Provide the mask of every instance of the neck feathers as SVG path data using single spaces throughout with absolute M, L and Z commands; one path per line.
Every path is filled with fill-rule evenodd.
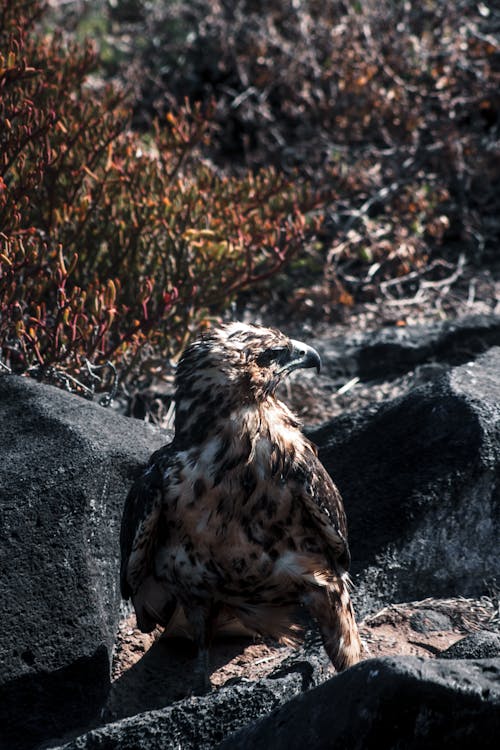
M 178 449 L 188 449 L 195 446 L 201 446 L 212 438 L 217 437 L 222 439 L 223 443 L 230 442 L 234 447 L 238 442 L 245 446 L 255 446 L 261 441 L 265 441 L 284 450 L 298 442 L 306 442 L 300 430 L 300 424 L 285 404 L 273 396 L 269 396 L 261 402 L 257 402 L 252 398 L 237 402 L 229 397 L 222 398 L 219 391 L 212 394 L 206 393 L 200 396 L 176 398 L 175 441 Z M 250 447 L 250 453 L 254 452 L 255 448 Z

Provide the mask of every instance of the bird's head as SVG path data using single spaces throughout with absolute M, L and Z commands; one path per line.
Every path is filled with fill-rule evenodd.
M 268 328 L 240 323 L 231 323 L 207 331 L 184 351 L 177 367 L 176 378 L 176 430 L 188 416 L 189 412 L 196 412 L 199 419 L 208 418 L 213 419 L 231 411 L 235 406 L 261 402 L 274 396 L 277 386 L 291 372 L 299 368 L 315 368 L 320 371 L 320 355 L 309 345 L 289 338 L 277 329 Z

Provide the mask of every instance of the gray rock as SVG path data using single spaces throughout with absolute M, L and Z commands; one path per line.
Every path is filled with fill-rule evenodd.
M 406 395 L 351 415 L 343 415 L 308 433 L 319 448 L 319 455 L 341 490 L 347 513 L 358 614 L 362 615 L 393 602 L 419 600 L 427 597 L 478 596 L 485 593 L 485 583 L 500 575 L 498 544 L 500 521 L 500 348 L 493 348 L 476 361 L 454 369 L 431 383 L 418 387 Z
M 0 633 L 0 746 L 12 749 L 29 747 L 68 728 L 82 725 L 98 712 L 106 698 L 110 682 L 110 660 L 119 612 L 118 569 L 118 539 L 121 510 L 133 474 L 163 440 L 146 424 L 126 419 L 83 399 L 24 377 L 1 375 L 0 380 L 0 523 L 2 538 L 0 557 L 0 591 L 2 626 Z
M 318 687 L 292 700 L 268 716 L 228 737 L 219 746 L 219 750 L 253 750 L 257 748 L 272 748 L 276 750 L 303 750 L 306 746 L 318 750 L 402 750 L 447 750 L 465 750 L 475 746 L 489 750 L 497 747 L 500 730 L 500 660 L 462 661 L 425 660 L 417 657 L 400 657 L 368 660 L 327 681 Z
M 434 365 L 438 363 L 454 366 L 464 363 L 493 346 L 500 345 L 500 315 L 476 315 L 435 324 L 384 328 L 329 340 L 312 341 L 313 345 L 320 351 L 324 372 L 331 377 L 347 377 L 357 376 L 362 380 L 397 377 L 422 365 Z
M 410 624 L 413 630 L 420 633 L 426 633 L 447 630 L 451 630 L 453 626 L 451 618 L 444 613 L 435 611 L 431 609 L 424 609 L 416 612 L 410 617 Z
M 3 542 L 0 554 L 2 623 L 0 638 L 0 748 L 26 750 L 40 742 L 87 731 L 105 700 L 109 685 L 109 663 L 118 614 L 118 534 L 121 509 L 133 475 L 165 438 L 143 423 L 125 419 L 97 405 L 24 378 L 0 376 L 0 434 L 3 438 L 0 471 L 0 520 Z M 500 511 L 500 349 L 493 349 L 476 361 L 441 374 L 405 396 L 335 420 L 311 432 L 322 459 L 343 492 L 349 521 L 356 603 L 359 616 L 392 602 L 444 596 L 479 596 L 485 581 L 500 574 L 496 552 Z M 418 747 L 407 740 L 413 730 L 427 748 L 437 746 L 447 710 L 458 748 L 475 720 L 488 729 L 493 727 L 490 713 L 491 677 L 498 677 L 498 666 L 477 662 L 377 660 L 360 665 L 327 683 L 337 686 L 320 711 L 307 704 L 319 743 L 333 732 L 341 732 L 338 747 L 374 747 L 378 730 L 388 737 L 386 747 Z M 272 677 L 257 684 L 235 684 L 207 697 L 191 699 L 103 726 L 71 741 L 66 748 L 209 748 L 324 678 L 324 664 L 316 663 L 315 649 L 300 653 Z M 296 748 L 305 744 L 294 710 L 295 699 L 289 708 L 298 725 Z M 359 744 L 348 745 L 360 727 Z M 304 715 L 301 730 L 306 731 L 310 714 Z M 285 711 L 277 732 L 288 725 Z M 375 675 L 365 667 L 375 663 Z M 267 746 L 260 738 L 254 746 Z
M 188 698 L 163 709 L 146 712 L 93 730 L 53 750 L 179 750 L 207 750 L 218 744 L 224 737 L 284 704 L 293 697 L 325 680 L 326 674 L 324 653 L 315 653 L 314 647 L 308 647 L 307 659 L 303 648 L 285 662 L 268 677 L 258 682 L 239 682 L 220 689 L 206 696 Z
M 479 631 L 481 632 L 472 633 L 461 639 L 439 654 L 439 658 L 450 659 L 488 659 L 500 657 L 500 635 L 487 631 Z

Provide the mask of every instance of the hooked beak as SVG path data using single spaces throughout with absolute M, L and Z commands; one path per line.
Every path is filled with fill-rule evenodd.
M 302 342 L 295 340 L 291 340 L 292 350 L 289 361 L 282 369 L 282 371 L 290 372 L 296 369 L 303 368 L 315 368 L 318 374 L 320 373 L 321 365 L 321 360 L 317 351 L 312 347 Z

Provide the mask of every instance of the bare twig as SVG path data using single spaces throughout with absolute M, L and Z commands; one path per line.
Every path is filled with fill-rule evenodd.
M 419 289 L 416 294 L 422 289 L 438 289 L 450 286 L 458 280 L 462 274 L 465 264 L 465 255 L 461 254 L 455 267 L 440 259 L 435 260 L 423 269 L 411 271 L 409 273 L 380 283 L 381 292 L 385 294 L 389 288 L 407 283 L 413 281 L 419 280 Z M 433 281 L 423 279 L 422 277 L 432 271 L 439 266 L 443 267 L 454 268 L 453 273 L 445 278 L 439 280 Z
M 468 306 L 472 306 L 474 302 L 476 289 L 476 279 L 472 279 L 469 284 L 468 296 L 467 303 Z
M 341 395 L 347 392 L 353 388 L 360 380 L 360 378 L 356 376 L 350 380 L 341 387 L 336 391 L 337 395 Z
M 357 209 L 352 210 L 346 224 L 341 228 L 345 234 L 352 226 L 357 219 L 363 219 L 372 205 L 389 197 L 402 187 L 405 183 L 405 181 L 398 180 L 393 182 L 389 185 L 383 187 L 376 192 Z
M 93 380 L 99 383 L 102 382 L 102 378 L 97 375 L 97 371 L 102 371 L 103 369 L 107 369 L 111 370 L 112 376 L 112 381 L 110 390 L 102 395 L 99 400 L 100 405 L 107 407 L 109 406 L 116 396 L 118 385 L 118 378 L 115 366 L 109 361 L 102 365 L 92 365 L 89 360 L 85 360 L 85 363 L 90 376 Z M 94 394 L 94 386 L 92 386 L 92 394 Z
M 167 429 L 174 429 L 175 407 L 175 402 L 173 398 L 166 413 L 165 421 L 165 425 Z
M 38 365 L 27 369 L 27 374 L 46 381 L 54 381 L 63 385 L 64 389 L 72 393 L 81 393 L 91 401 L 95 395 L 95 381 L 101 384 L 102 380 L 95 372 L 106 368 L 111 369 L 113 377 L 110 391 L 100 395 L 99 404 L 106 407 L 109 406 L 116 396 L 118 388 L 118 378 L 115 367 L 111 362 L 107 362 L 103 365 L 98 366 L 92 365 L 87 359 L 85 362 L 88 374 L 94 382 L 89 386 L 69 373 L 52 366 L 47 368 L 44 368 Z
M 424 280 L 420 283 L 423 288 L 431 288 L 436 289 L 445 287 L 449 289 L 453 283 L 455 283 L 462 275 L 465 264 L 465 254 L 460 254 L 456 268 L 453 274 L 447 278 L 435 281 L 430 281 Z M 428 269 L 426 269 L 426 273 L 430 270 Z

